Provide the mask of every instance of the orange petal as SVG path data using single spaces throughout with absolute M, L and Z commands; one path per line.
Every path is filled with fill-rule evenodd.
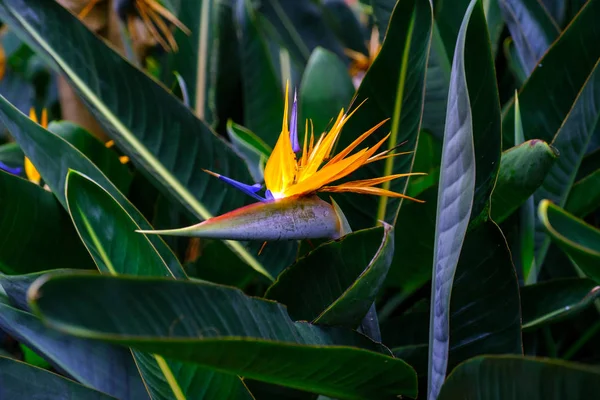
M 427 175 L 426 173 L 405 173 L 401 174 L 397 174 L 376 178 L 352 181 L 344 183 L 344 186 L 358 186 L 362 187 L 373 186 L 402 177 L 414 176 Z
M 370 187 L 361 187 L 342 185 L 337 186 L 326 186 L 318 190 L 321 192 L 338 192 L 336 193 L 348 192 L 360 194 L 369 194 L 388 197 L 403 198 L 420 203 L 424 203 L 425 201 L 417 199 L 398 193 L 388 190 L 380 188 Z
M 361 135 L 355 140 L 351 144 L 329 161 L 329 163 L 334 163 L 342 159 L 347 155 L 353 150 L 368 137 L 373 133 L 386 122 L 390 119 L 389 118 L 382 121 Z

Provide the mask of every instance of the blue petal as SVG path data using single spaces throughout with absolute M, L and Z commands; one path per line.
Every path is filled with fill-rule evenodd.
M 13 168 L 8 166 L 2 162 L 0 160 L 0 169 L 1 169 L 5 171 L 14 175 L 18 175 L 21 173 L 22 169 L 22 168 L 17 167 Z
M 248 185 L 237 181 L 222 175 L 217 175 L 219 179 L 231 185 L 236 188 L 260 201 L 264 201 L 266 199 L 256 194 L 261 188 L 261 184 Z
M 265 192 L 265 196 L 267 201 L 272 200 L 274 200 L 274 196 L 273 196 L 271 191 L 267 189 Z
M 294 98 L 291 115 L 290 128 L 290 138 L 292 145 L 293 152 L 296 153 L 300 151 L 300 147 L 298 138 L 297 117 L 297 96 L 295 91 Z

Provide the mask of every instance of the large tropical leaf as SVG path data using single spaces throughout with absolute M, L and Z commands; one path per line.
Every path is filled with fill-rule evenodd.
M 324 244 L 299 260 L 280 275 L 277 280 L 268 290 L 265 296 L 286 305 L 291 317 L 296 320 L 306 320 L 321 324 L 343 326 L 354 328 L 358 326 L 374 301 L 386 277 L 394 250 L 393 227 L 385 226 L 355 232 L 345 236 L 340 240 Z M 307 299 L 306 293 L 312 293 Z
M 66 196 L 70 213 L 78 230 L 101 272 L 115 275 L 160 276 L 172 278 L 186 278 L 182 270 L 177 271 L 170 269 L 154 248 L 146 235 L 136 233 L 139 227 L 132 218 L 111 195 L 100 186 L 79 173 L 71 171 L 67 179 Z M 149 389 L 152 397 L 167 398 L 174 396 L 180 398 L 230 399 L 250 397 L 240 380 L 235 375 L 223 375 L 191 365 L 169 361 L 135 350 L 134 355 Z M 205 387 L 210 387 L 210 392 L 205 392 Z
M 35 184 L 0 170 L 0 231 L 5 233 L 0 245 L 0 269 L 3 273 L 12 274 L 19 274 L 55 268 L 93 268 L 91 261 L 62 207 L 52 193 Z
M 57 369 L 71 378 L 85 385 L 120 399 L 148 399 L 148 395 L 140 377 L 138 370 L 128 349 L 110 344 L 75 337 L 63 334 L 47 327 L 37 318 L 26 311 L 22 311 L 0 302 L 0 328 L 22 343 L 28 346 Z
M 525 71 L 528 75 L 537 65 L 538 61 L 542 57 L 550 45 L 558 36 L 560 29 L 552 19 L 540 2 L 535 0 L 499 0 L 503 15 L 513 39 L 520 60 L 520 64 L 525 67 Z
M 439 400 L 469 399 L 478 400 L 498 400 L 502 399 L 527 400 L 561 400 L 566 398 L 576 400 L 584 400 L 595 397 L 600 389 L 600 371 L 596 368 L 582 364 L 570 363 L 561 360 L 525 357 L 503 356 L 482 356 L 470 360 L 457 367 L 448 378 L 442 389 Z
M 596 24 L 597 16 L 600 11 L 600 0 L 589 0 L 576 17 L 548 50 L 522 88 L 519 93 L 520 108 L 525 139 L 540 139 L 550 142 L 565 120 L 570 113 L 574 103 L 588 80 L 600 57 L 600 47 L 588 45 L 600 41 L 600 26 Z M 514 142 L 514 102 L 504 110 L 503 125 L 503 148 L 511 147 Z
M 416 397 L 416 376 L 412 368 L 401 360 L 392 358 L 386 348 L 357 333 L 342 328 L 323 328 L 303 322 L 292 322 L 283 306 L 274 302 L 246 296 L 239 290 L 207 283 L 151 278 L 115 277 L 87 274 L 67 277 L 63 274 L 38 280 L 30 291 L 30 302 L 46 323 L 59 330 L 80 336 L 111 341 L 187 362 L 192 362 L 224 372 L 239 374 L 245 377 L 345 399 L 371 399 L 374 392 L 382 399 L 393 399 L 399 394 Z M 76 307 L 66 308 L 60 305 L 78 298 Z M 88 311 L 94 306 L 94 314 Z
M 555 164 L 550 170 L 542 185 L 536 192 L 534 196 L 536 204 L 546 198 L 559 206 L 564 207 L 567 201 L 569 192 L 575 180 L 577 172 L 592 136 L 600 129 L 600 91 L 596 88 L 600 87 L 600 68 L 597 64 L 576 100 L 560 129 L 551 144 L 559 151 L 560 156 Z M 543 226 L 538 223 L 536 227 L 536 265 L 541 265 L 545 258 L 549 244 L 549 240 L 545 235 Z
M 56 2 L 41 0 L 1 0 L 0 5 L 0 18 L 22 36 L 24 40 L 70 81 L 94 115 L 117 143 L 168 196 L 175 199 L 196 218 L 207 219 L 215 215 L 242 205 L 245 199 L 243 194 L 203 172 L 203 167 L 241 181 L 250 181 L 250 176 L 243 162 L 230 147 L 178 100 L 148 76 L 130 64 L 85 27 L 79 20 Z M 239 242 L 227 242 L 228 246 L 251 266 L 259 269 L 263 268 L 253 255 Z M 87 49 L 87 57 L 81 57 L 73 48 Z M 103 71 L 113 71 L 109 75 Z
M 390 118 L 391 122 L 378 130 L 364 142 L 371 147 L 390 133 L 387 143 L 388 148 L 392 148 L 401 143 L 405 143 L 399 151 L 413 151 L 418 141 L 424 93 L 425 73 L 431 33 L 432 13 L 430 2 L 426 0 L 403 0 L 398 3 L 390 20 L 383 44 L 378 56 L 363 79 L 353 104 L 356 108 L 363 100 L 367 100 L 347 122 L 339 140 L 338 147 L 342 148 L 352 142 L 361 134 L 385 119 Z M 353 230 L 373 226 L 378 219 L 394 224 L 401 203 L 400 199 L 359 195 L 345 195 L 339 197 L 340 206 L 346 212 Z M 362 168 L 353 175 L 359 178 L 373 178 L 385 175 L 410 172 L 412 167 L 413 154 L 389 158 L 383 161 L 370 164 Z M 402 193 L 406 192 L 407 179 L 398 179 L 383 187 Z
M 0 398 L 11 399 L 21 398 L 45 400 L 67 399 L 72 400 L 115 400 L 115 398 L 84 386 L 56 374 L 37 367 L 32 366 L 22 362 L 3 357 L 0 357 Z
M 45 182 L 50 188 L 60 203 L 66 208 L 65 189 L 66 177 L 69 169 L 73 169 L 85 174 L 111 193 L 118 201 L 121 206 L 133 217 L 138 225 L 151 229 L 150 225 L 146 220 L 106 177 L 90 160 L 73 146 L 61 137 L 42 128 L 16 109 L 0 95 L 0 118 L 8 128 L 15 139 L 20 145 L 24 152 L 36 167 Z M 180 268 L 179 262 L 169 247 L 158 237 L 153 237 L 151 241 L 170 268 Z
M 242 72 L 244 107 L 244 125 L 256 134 L 271 147 L 275 145 L 281 131 L 281 126 L 284 113 L 284 97 L 281 82 L 276 72 L 271 57 L 266 39 L 259 30 L 257 16 L 249 0 L 236 0 L 235 16 L 239 45 L 239 55 Z
M 538 211 L 541 224 L 552 239 L 568 256 L 574 264 L 578 267 L 588 276 L 598 282 L 600 282 L 600 230 L 569 214 L 559 207 L 547 200 L 543 200 L 539 205 Z
M 472 221 L 476 224 L 487 218 L 491 190 L 495 182 L 500 156 L 500 111 L 494 71 L 485 18 L 481 3 L 473 0 L 464 17 L 459 33 L 455 51 L 450 84 L 438 194 L 436 227 L 434 251 L 429 352 L 428 397 L 432 399 L 436 398 L 444 379 L 448 360 L 448 338 L 450 297 L 454 276 L 468 225 Z
M 533 285 L 524 286 L 521 290 L 521 295 L 523 322 L 523 329 L 533 329 L 551 323 L 555 322 L 573 315 L 581 311 L 593 303 L 600 295 L 600 287 L 597 283 L 590 279 L 580 278 L 567 278 L 563 279 L 557 279 L 540 283 Z

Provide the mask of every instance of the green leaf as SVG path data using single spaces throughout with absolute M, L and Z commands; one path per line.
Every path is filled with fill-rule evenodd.
M 238 0 L 236 7 L 235 16 L 237 28 L 242 75 L 244 106 L 244 125 L 254 132 L 269 146 L 273 147 L 278 139 L 284 114 L 284 97 L 281 84 L 271 58 L 266 39 L 259 30 L 257 16 L 249 0 Z
M 243 162 L 230 147 L 178 100 L 152 79 L 126 61 L 89 30 L 74 16 L 57 3 L 43 0 L 1 0 L 0 5 L 0 18 L 13 29 L 21 34 L 25 40 L 57 70 L 67 78 L 81 96 L 94 115 L 117 143 L 166 195 L 177 200 L 196 218 L 207 219 L 223 211 L 234 209 L 242 205 L 246 198 L 242 193 L 203 172 L 203 168 L 216 171 L 239 181 L 249 181 L 250 176 Z M 237 242 L 227 242 L 228 246 L 253 268 L 264 268 L 242 244 Z M 81 58 L 79 53 L 73 52 L 74 48 L 90 49 L 90 56 Z M 60 30 L 53 29 L 59 24 Z M 106 74 L 108 70 L 117 72 Z
M 393 13 L 382 47 L 377 57 L 363 79 L 353 103 L 355 107 L 367 100 L 347 122 L 339 139 L 338 148 L 343 148 L 348 145 L 360 135 L 385 119 L 391 118 L 391 123 L 383 126 L 365 140 L 365 146 L 371 146 L 390 134 L 387 144 L 388 150 L 406 142 L 398 152 L 414 150 L 418 141 L 424 93 L 426 65 L 431 33 L 432 13 L 430 2 L 426 0 L 409 0 L 399 2 Z M 394 224 L 402 201 L 397 198 L 377 197 L 351 194 L 335 197 L 350 219 L 350 224 L 354 230 L 373 226 L 379 219 Z M 351 178 L 364 179 L 411 172 L 413 161 L 413 154 L 407 154 L 370 164 L 353 174 Z M 401 193 L 405 192 L 407 185 L 407 179 L 397 179 L 392 182 L 385 183 L 382 187 Z
M 566 278 L 562 279 L 556 279 L 533 285 L 524 286 L 521 290 L 521 296 L 523 323 L 523 329 L 532 329 L 562 320 L 580 312 L 593 303 L 600 295 L 600 287 L 593 280 L 578 278 Z
M 540 140 L 531 140 L 503 152 L 500 164 L 497 181 L 492 195 L 491 206 L 491 218 L 498 223 L 502 222 L 522 205 L 535 191 L 541 185 L 557 158 L 557 152 L 545 142 Z
M 539 205 L 538 214 L 542 225 L 556 245 L 561 248 L 574 264 L 578 267 L 588 276 L 598 282 L 600 282 L 600 230 L 590 225 L 568 213 L 548 200 L 542 200 Z
M 503 43 L 503 49 L 504 55 L 507 61 L 508 67 L 512 73 L 515 80 L 515 84 L 520 87 L 527 79 L 527 74 L 525 68 L 520 59 L 517 51 L 515 43 L 511 37 L 507 37 Z
M 178 29 L 173 34 L 178 46 L 178 51 L 169 53 L 167 59 L 167 71 L 179 73 L 187 85 L 190 106 L 198 117 L 210 124 L 214 123 L 215 117 L 214 103 L 212 101 L 216 68 L 211 62 L 219 45 L 216 32 L 221 21 L 216 18 L 216 5 L 214 0 L 187 1 L 183 0 L 171 0 L 176 17 L 190 30 L 190 36 Z
M 386 277 L 394 250 L 393 227 L 387 226 L 354 232 L 336 241 L 323 244 L 280 274 L 276 282 L 267 290 L 265 297 L 286 305 L 293 320 L 305 320 L 320 324 L 345 326 L 351 328 L 357 327 L 373 303 Z
M 343 51 L 332 30 L 325 23 L 320 6 L 309 1 L 285 0 L 263 0 L 258 5 L 257 14 L 261 17 L 260 21 L 263 32 L 269 37 L 278 41 L 280 45 L 288 51 L 294 63 L 300 66 L 305 65 L 314 49 L 319 45 L 343 58 Z
M 489 354 L 522 354 L 521 317 L 518 280 L 511 259 L 511 254 L 501 230 L 492 222 L 487 222 L 466 235 L 455 275 L 450 304 L 449 352 L 448 371 L 458 364 L 476 355 Z
M 136 366 L 132 359 L 131 352 L 124 348 L 106 343 L 83 339 L 60 333 L 45 326 L 38 318 L 27 312 L 16 309 L 6 304 L 0 303 L 0 328 L 18 341 L 25 344 L 60 371 L 75 380 L 85 385 L 120 399 L 147 399 L 148 397 Z
M 11 304 L 24 311 L 30 311 L 27 301 L 27 291 L 32 283 L 41 276 L 50 271 L 46 270 L 44 271 L 36 272 L 28 274 L 14 275 L 8 275 L 0 274 L 0 284 Z M 66 273 L 75 273 L 79 270 L 71 269 L 55 269 L 51 270 L 53 274 Z
M 30 301 L 46 323 L 55 328 L 79 336 L 107 340 L 183 361 L 195 363 L 224 372 L 238 374 L 245 377 L 345 399 L 371 399 L 374 392 L 382 399 L 394 399 L 399 394 L 416 397 L 416 377 L 414 371 L 401 360 L 392 358 L 384 347 L 359 334 L 341 328 L 322 328 L 302 322 L 292 322 L 283 306 L 273 302 L 247 296 L 237 289 L 205 283 L 154 278 L 113 277 L 96 275 L 75 275 L 68 277 L 59 275 L 40 279 L 31 290 Z M 66 308 L 62 305 L 75 299 L 78 306 Z M 95 310 L 93 314 L 88 311 L 92 303 Z
M 22 362 L 3 357 L 0 357 L 0 398 L 12 399 L 21 398 L 45 400 L 70 399 L 71 400 L 110 400 L 115 398 L 84 386 L 56 374 L 37 367 L 31 366 Z
M 448 378 L 440 393 L 439 400 L 448 400 L 460 398 L 467 398 L 475 400 L 509 399 L 520 400 L 558 400 L 565 399 L 582 400 L 594 398 L 600 389 L 600 371 L 596 368 L 582 364 L 571 363 L 560 360 L 528 357 L 502 356 L 484 356 L 472 359 L 458 366 Z
M 24 164 L 24 155 L 18 144 L 13 142 L 11 143 L 7 143 L 0 146 L 0 161 L 12 167 L 18 167 L 23 168 Z
M 185 273 L 181 267 L 177 270 L 170 269 L 153 247 L 147 236 L 135 232 L 139 227 L 131 217 L 111 195 L 97 184 L 79 173 L 72 171 L 68 173 L 66 191 L 67 201 L 72 218 L 78 230 L 101 272 L 117 275 L 125 274 L 139 276 L 160 276 L 185 279 Z M 134 355 L 144 378 L 152 382 L 149 386 L 152 397 L 169 398 L 174 395 L 177 399 L 196 398 L 205 392 L 203 386 L 210 385 L 213 391 L 218 389 L 218 393 L 205 394 L 206 398 L 234 398 L 246 391 L 238 378 L 234 376 L 221 377 L 197 367 L 169 361 L 136 351 Z M 212 379 L 225 379 L 220 388 L 217 381 L 210 383 Z
M 529 75 L 533 69 L 537 67 L 538 63 L 552 42 L 558 37 L 560 30 L 541 3 L 535 0 L 499 0 L 499 4 L 515 45 L 516 50 L 520 60 L 520 64 L 525 67 L 526 75 Z
M 564 207 L 570 190 L 576 178 L 577 171 L 585 154 L 589 142 L 594 134 L 600 127 L 600 91 L 596 90 L 600 82 L 600 67 L 596 66 L 578 97 L 560 129 L 552 142 L 552 146 L 556 148 L 560 156 L 546 177 L 542 185 L 536 192 L 534 197 L 537 204 L 544 199 L 550 200 L 560 207 Z M 536 265 L 542 265 L 550 242 L 543 232 L 543 228 L 538 223 L 536 239 Z
M 48 130 L 63 138 L 70 143 L 82 153 L 122 192 L 127 193 L 133 177 L 127 166 L 121 163 L 116 152 L 109 149 L 93 135 L 83 128 L 69 121 L 61 121 L 59 122 L 51 122 L 48 127 Z
M 576 216 L 581 217 L 585 217 L 600 206 L 600 170 L 597 170 L 592 173 L 579 180 L 573 184 L 567 198 L 565 205 L 565 209 Z
M 331 126 L 341 109 L 350 103 L 355 90 L 345 64 L 334 54 L 318 46 L 311 55 L 305 68 L 299 93 L 299 105 L 300 115 L 298 128 L 300 137 L 305 124 L 305 120 L 311 119 L 314 127 L 314 132 L 319 134 Z
M 12 135 L 35 166 L 48 186 L 66 210 L 65 187 L 66 177 L 69 169 L 74 169 L 88 176 L 108 191 L 135 220 L 138 225 L 147 229 L 151 229 L 150 224 L 145 219 L 93 163 L 67 141 L 36 124 L 0 96 L 0 118 L 9 129 Z M 172 268 L 177 268 L 179 262 L 171 250 L 159 237 L 149 238 L 167 264 Z
M 434 244 L 437 203 L 437 185 L 426 190 L 419 195 L 420 199 L 424 200 L 425 204 L 410 202 L 403 206 L 396 223 L 397 229 L 394 230 L 394 236 L 395 250 L 391 266 L 386 281 L 387 285 L 401 288 L 403 294 L 408 295 L 420 288 L 431 279 Z
M 487 218 L 490 194 L 495 182 L 500 155 L 500 115 L 498 95 L 483 8 L 477 0 L 473 0 L 468 8 L 459 32 L 454 58 L 449 93 L 439 185 L 433 267 L 430 343 L 429 351 L 428 398 L 436 398 L 445 376 L 448 359 L 448 340 L 450 295 L 452 291 L 452 284 L 467 228 L 472 220 L 474 226 Z
M 524 131 L 526 139 L 540 139 L 550 142 L 571 111 L 573 104 L 586 84 L 600 57 L 600 47 L 588 45 L 600 41 L 600 29 L 596 24 L 597 16 L 600 11 L 600 0 L 591 0 L 586 3 L 577 16 L 549 49 L 546 54 L 539 62 L 542 66 L 535 69 L 519 93 L 519 99 Z M 503 148 L 511 147 L 514 140 L 514 103 L 505 109 L 502 123 L 503 127 Z
M 499 42 L 504 26 L 504 22 L 502 18 L 501 11 L 499 4 L 500 0 L 483 0 L 482 3 L 484 10 L 490 36 L 492 50 L 494 55 L 496 55 L 498 48 Z
M 231 120 L 227 120 L 227 130 L 233 146 L 241 157 L 245 160 L 252 175 L 254 182 L 261 183 L 264 179 L 264 167 L 273 149 L 265 143 L 258 136 L 248 129 L 240 125 L 236 124 Z
M 35 184 L 0 170 L 0 230 L 5 235 L 0 245 L 0 269 L 3 273 L 12 274 L 20 274 L 56 268 L 64 268 L 89 269 L 94 267 L 67 215 L 52 193 Z
M 567 8 L 567 3 L 563 0 L 542 0 L 541 2 L 546 10 L 547 10 L 551 17 L 559 26 L 563 25 L 566 14 Z

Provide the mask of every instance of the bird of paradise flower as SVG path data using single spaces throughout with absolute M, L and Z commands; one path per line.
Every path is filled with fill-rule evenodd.
M 348 176 L 364 165 L 408 153 L 394 153 L 395 148 L 379 151 L 391 134 L 387 135 L 373 146 L 353 151 L 388 120 L 382 121 L 358 137 L 342 151 L 332 157 L 332 153 L 344 126 L 360 106 L 350 113 L 341 110 L 331 128 L 316 140 L 312 128 L 309 136 L 308 122 L 305 126 L 304 141 L 301 149 L 298 138 L 297 120 L 298 116 L 296 95 L 289 115 L 288 84 L 286 88 L 285 104 L 281 134 L 264 168 L 265 193 L 261 196 L 262 185 L 242 183 L 212 171 L 205 171 L 260 201 L 187 228 L 155 231 L 138 231 L 142 233 L 184 236 L 206 237 L 236 240 L 267 240 L 339 237 L 340 227 L 339 213 L 332 211 L 332 207 L 318 198 L 315 193 L 321 192 L 340 193 L 345 192 L 402 198 L 418 202 L 424 201 L 376 186 L 395 179 L 417 175 L 426 175 L 422 173 L 404 173 L 346 182 L 335 185 L 330 185 Z M 288 223 L 293 224 L 295 228 L 289 230 Z M 305 216 L 289 218 L 291 214 Z M 266 228 L 263 224 L 273 224 Z

